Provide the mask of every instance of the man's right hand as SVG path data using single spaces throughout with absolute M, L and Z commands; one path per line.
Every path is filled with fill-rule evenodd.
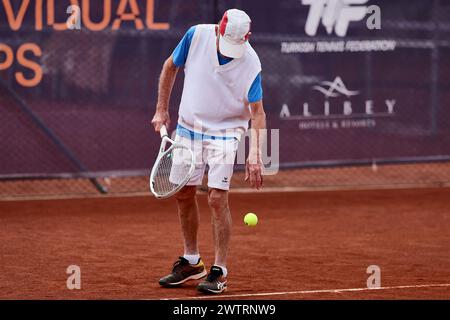
M 161 127 L 164 125 L 167 127 L 165 128 L 169 128 L 170 122 L 170 117 L 168 112 L 166 111 L 156 111 L 156 112 L 151 122 L 156 132 L 159 132 Z

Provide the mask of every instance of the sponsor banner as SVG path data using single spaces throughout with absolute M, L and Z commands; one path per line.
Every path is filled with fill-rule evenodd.
M 360 91 L 352 91 L 347 88 L 339 75 L 332 82 L 323 80 L 320 84 L 312 86 L 311 90 L 323 94 L 323 104 L 319 103 L 312 106 L 310 102 L 304 102 L 299 109 L 297 105 L 293 108 L 286 104 L 282 105 L 280 113 L 280 119 L 287 121 L 292 120 L 299 121 L 299 129 L 304 130 L 317 129 L 315 130 L 357 128 L 374 128 L 376 125 L 376 119 L 387 118 L 395 118 L 395 109 L 397 101 L 391 98 L 387 98 L 380 104 L 376 104 L 374 100 L 367 99 L 363 100 L 353 98 L 360 95 Z
M 304 6 L 309 6 L 309 10 L 304 27 L 305 34 L 311 38 L 311 41 L 289 42 L 281 42 L 281 53 L 330 53 L 342 52 L 379 52 L 394 51 L 397 46 L 397 40 L 381 39 L 347 40 L 348 39 L 336 40 L 331 40 L 315 39 L 320 28 L 325 29 L 328 36 L 335 36 L 339 38 L 343 38 L 347 36 L 349 32 L 349 27 L 352 23 L 360 29 L 366 28 L 368 30 L 380 30 L 382 25 L 381 19 L 381 7 L 375 4 L 370 5 L 368 0 L 302 0 L 301 4 Z
M 269 129 L 280 129 L 279 150 L 281 164 L 332 160 L 343 161 L 364 159 L 439 155 L 450 154 L 449 125 L 450 109 L 445 107 L 450 96 L 448 88 L 449 71 L 447 51 L 437 46 L 420 44 L 440 36 L 439 31 L 408 29 L 396 19 L 403 19 L 403 3 L 389 1 L 353 0 L 281 0 L 276 2 L 248 0 L 239 2 L 253 19 L 251 43 L 260 56 L 263 68 L 264 101 Z M 67 146 L 92 171 L 148 169 L 156 154 L 160 138 L 153 133 L 149 123 L 156 104 L 159 74 L 163 64 L 187 29 L 196 23 L 215 22 L 214 6 L 196 2 L 191 5 L 160 1 L 0 1 L 1 36 L 0 49 L 0 73 L 27 105 Z M 0 118 L 5 125 L 0 128 L 1 147 L 6 151 L 0 158 L 0 174 L 33 173 L 52 173 L 77 171 L 20 108 L 2 96 Z M 409 2 L 409 17 L 431 22 L 430 5 L 414 0 Z M 182 86 L 181 73 L 174 88 L 171 104 L 172 124 L 176 121 Z M 398 45 L 405 39 L 413 39 L 419 45 L 406 48 Z M 220 11 L 238 4 L 232 1 L 218 1 Z M 79 4 L 80 10 L 65 11 L 68 6 Z

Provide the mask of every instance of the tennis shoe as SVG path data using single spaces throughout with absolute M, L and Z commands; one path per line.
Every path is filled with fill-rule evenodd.
M 207 274 L 204 264 L 200 258 L 195 265 L 190 264 L 188 260 L 183 257 L 179 257 L 179 259 L 173 264 L 172 271 L 169 275 L 165 276 L 159 280 L 159 284 L 164 287 L 173 287 L 178 286 L 188 281 L 193 280 L 197 280 L 205 277 Z
M 200 292 L 218 294 L 223 292 L 227 290 L 227 279 L 223 276 L 223 272 L 221 268 L 216 266 L 212 266 L 210 272 L 205 280 L 200 283 L 197 287 L 197 288 Z

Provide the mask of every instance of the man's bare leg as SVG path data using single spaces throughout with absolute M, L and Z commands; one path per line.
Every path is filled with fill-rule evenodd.
M 180 259 L 175 263 L 171 273 L 159 280 L 159 285 L 166 287 L 171 287 L 180 285 L 185 282 L 191 280 L 199 280 L 207 275 L 203 262 L 200 259 L 197 240 L 197 236 L 199 224 L 199 213 L 196 198 L 196 186 L 188 186 L 179 191 L 176 195 L 179 217 L 184 240 L 184 259 Z
M 199 213 L 197 201 L 196 196 L 196 186 L 185 186 L 175 196 L 177 200 L 179 218 L 184 239 L 184 255 L 194 255 L 199 254 L 199 251 L 197 237 L 199 225 Z
M 232 220 L 228 202 L 228 191 L 216 189 L 209 189 L 208 196 L 208 202 L 212 216 L 212 222 L 215 250 L 215 265 L 223 267 L 226 267 L 227 257 L 231 235 Z
M 212 222 L 215 250 L 215 262 L 207 279 L 199 284 L 197 288 L 199 291 L 207 293 L 223 293 L 227 288 L 227 270 L 226 266 L 228 250 L 231 236 L 231 229 L 232 221 L 228 203 L 228 191 L 216 189 L 210 189 L 208 193 L 208 201 L 212 216 Z

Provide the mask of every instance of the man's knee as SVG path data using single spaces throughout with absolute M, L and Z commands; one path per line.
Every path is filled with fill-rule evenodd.
M 196 186 L 184 186 L 180 191 L 175 194 L 175 199 L 176 197 L 177 201 L 185 201 L 194 199 L 196 194 L 196 190 L 197 190 Z
M 228 207 L 228 191 L 216 189 L 210 189 L 208 193 L 208 203 L 210 208 L 213 209 L 218 210 L 222 210 Z

